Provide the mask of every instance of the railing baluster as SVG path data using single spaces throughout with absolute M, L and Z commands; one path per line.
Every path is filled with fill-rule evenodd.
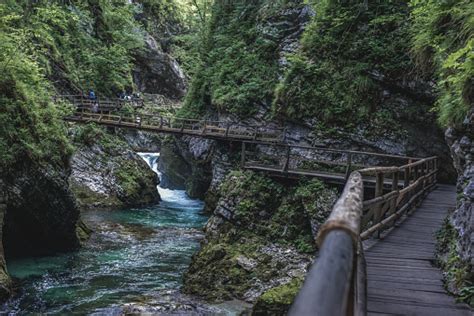
M 282 169 L 283 172 L 287 173 L 288 171 L 290 159 L 291 151 L 291 147 L 289 146 L 287 146 L 286 156 L 283 168 Z
M 244 142 L 242 142 L 241 157 L 241 168 L 243 169 L 245 167 L 246 151 L 246 143 Z
M 375 198 L 379 197 L 383 195 L 384 177 L 384 173 L 379 171 L 376 175 L 376 183 L 375 194 Z M 382 219 L 382 203 L 379 203 L 374 206 L 374 221 L 377 225 Z M 378 230 L 377 233 L 377 237 L 380 238 L 380 230 Z
M 345 176 L 345 181 L 347 181 L 349 177 L 351 172 L 352 160 L 352 153 L 349 153 L 348 156 L 347 162 L 347 166 Z

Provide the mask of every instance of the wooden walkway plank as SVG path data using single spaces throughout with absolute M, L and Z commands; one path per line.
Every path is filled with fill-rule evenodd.
M 412 214 L 408 216 L 391 231 L 387 236 L 376 243 L 366 251 L 368 286 L 368 315 L 438 315 L 442 316 L 459 315 L 473 315 L 472 311 L 466 304 L 456 304 L 454 297 L 447 294 L 443 286 L 441 272 L 433 264 L 436 244 L 435 233 L 440 229 L 449 207 L 453 207 L 455 203 L 455 190 L 454 186 L 439 185 Z

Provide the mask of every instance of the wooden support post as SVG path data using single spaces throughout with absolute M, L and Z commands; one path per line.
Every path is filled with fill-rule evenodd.
M 434 160 L 430 160 L 428 164 L 428 174 L 432 174 L 431 173 L 434 169 Z M 429 185 L 433 184 L 434 181 L 433 176 L 430 176 L 428 180 Z
M 417 181 L 419 177 L 419 167 L 417 164 L 414 168 L 414 181 Z
M 159 128 L 162 129 L 163 125 L 164 121 L 163 123 L 163 118 L 164 117 L 160 116 L 160 123 Z
M 284 165 L 282 169 L 282 171 L 286 173 L 288 172 L 289 164 L 290 160 L 291 148 L 290 146 L 287 146 L 286 157 Z
M 347 160 L 347 164 L 345 176 L 345 181 L 347 181 L 348 180 L 351 173 L 352 159 L 352 153 L 349 153 L 348 156 Z
M 410 167 L 406 167 L 404 171 L 404 188 L 408 187 L 410 184 L 410 176 L 411 178 L 410 169 L 411 169 Z M 411 160 L 409 160 L 408 164 L 411 164 Z
M 254 135 L 253 139 L 256 140 L 257 138 L 257 127 L 255 127 L 254 130 Z
M 227 123 L 225 135 L 225 138 L 228 138 L 230 126 L 230 123 Z
M 245 167 L 246 151 L 246 143 L 244 142 L 242 142 L 241 159 L 241 168 L 243 169 Z
M 183 120 L 182 123 L 180 131 L 182 133 L 184 130 L 185 124 L 185 120 Z
M 120 115 L 118 124 L 121 125 L 123 117 L 121 113 Z
M 399 173 L 398 172 L 394 172 L 393 174 L 392 181 L 392 191 L 399 191 L 398 186 L 399 177 Z M 390 214 L 392 214 L 396 212 L 397 204 L 397 198 L 393 198 L 395 199 L 392 199 L 391 204 Z
M 378 172 L 376 176 L 375 198 L 379 197 L 383 195 L 384 175 L 382 172 Z M 383 205 L 379 203 L 374 206 L 374 224 L 379 224 L 382 219 L 382 207 Z M 378 230 L 377 233 L 377 238 L 380 238 L 380 230 Z
M 207 120 L 204 120 L 203 123 L 203 128 L 201 133 L 203 136 L 206 132 L 207 124 Z

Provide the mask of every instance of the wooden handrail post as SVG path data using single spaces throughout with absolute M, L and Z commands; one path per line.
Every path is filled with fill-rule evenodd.
M 399 191 L 398 186 L 399 177 L 399 173 L 398 172 L 394 172 L 393 174 L 392 183 L 392 191 Z M 392 214 L 396 212 L 397 204 L 397 198 L 393 198 L 395 199 L 392 199 L 391 206 L 390 214 Z
M 366 300 L 365 293 L 361 287 L 361 292 L 355 293 L 350 291 L 351 287 L 355 290 L 353 280 L 357 278 L 357 282 L 365 288 L 364 273 L 356 267 L 360 274 L 354 276 L 354 265 L 360 264 L 356 257 L 364 256 L 362 253 L 357 253 L 360 236 L 360 224 L 363 206 L 363 183 L 361 173 L 353 172 L 347 182 L 343 192 L 334 206 L 328 219 L 319 231 L 317 240 L 320 250 L 317 262 L 313 264 L 307 275 L 304 283 L 289 311 L 288 315 L 292 316 L 309 315 L 366 315 L 365 304 L 357 305 L 361 300 L 364 304 Z
M 185 120 L 183 120 L 182 123 L 180 131 L 182 133 L 184 130 L 185 124 Z
M 404 172 L 404 188 L 408 187 L 410 184 L 410 178 L 411 176 L 410 171 L 410 167 L 405 167 Z
M 288 172 L 289 164 L 290 160 L 291 148 L 290 146 L 287 146 L 286 157 L 284 165 L 282 169 L 282 171 L 286 173 Z
M 203 128 L 201 133 L 203 136 L 206 132 L 207 124 L 207 120 L 204 120 L 203 123 Z
M 160 116 L 160 123 L 159 128 L 162 129 L 163 125 L 164 121 L 163 123 L 163 118 L 164 117 Z
M 257 127 L 255 127 L 254 130 L 254 135 L 253 140 L 256 140 L 257 138 Z
M 226 138 L 228 138 L 230 126 L 231 124 L 228 122 L 226 126 L 225 137 Z
M 375 194 L 375 198 L 379 197 L 383 195 L 384 177 L 384 173 L 380 172 L 379 171 L 376 175 L 376 183 Z M 379 203 L 374 206 L 374 222 L 378 224 L 382 219 L 382 204 Z M 380 230 L 378 230 L 377 233 L 377 238 L 380 238 Z
M 241 168 L 243 169 L 245 167 L 246 151 L 246 143 L 244 142 L 242 142 L 241 157 Z
M 352 159 L 352 153 L 350 153 L 348 154 L 347 163 L 345 178 L 345 181 L 347 181 L 351 173 Z

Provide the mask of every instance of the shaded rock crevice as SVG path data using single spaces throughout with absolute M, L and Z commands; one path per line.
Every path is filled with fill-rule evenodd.
M 80 214 L 74 198 L 69 189 L 68 177 L 70 171 L 54 169 L 50 166 L 42 167 L 24 164 L 18 167 L 5 178 L 5 186 L 7 197 L 7 209 L 4 220 L 3 235 L 3 241 L 6 257 L 13 256 L 26 256 L 48 254 L 60 251 L 66 251 L 78 248 L 81 244 L 75 231 L 80 223 Z

